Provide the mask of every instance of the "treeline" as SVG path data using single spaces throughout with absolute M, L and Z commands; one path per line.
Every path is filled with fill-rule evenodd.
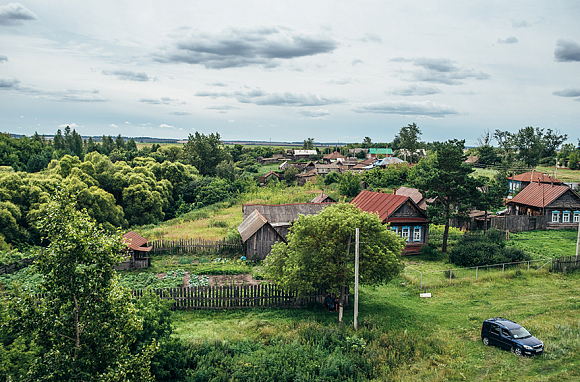
M 127 142 L 120 136 L 116 138 L 104 137 L 101 143 L 93 142 L 91 138 L 83 141 L 77 132 L 67 127 L 63 135 L 59 130 L 52 141 L 35 134 L 31 137 L 12 138 L 7 134 L 0 134 L 0 217 L 0 248 L 8 243 L 19 244 L 41 244 L 40 235 L 34 227 L 39 217 L 39 212 L 59 187 L 70 183 L 78 195 L 78 204 L 107 229 L 157 223 L 185 212 L 221 201 L 227 200 L 256 186 L 259 165 L 254 162 L 257 156 L 271 156 L 275 153 L 284 152 L 283 148 L 260 147 L 246 148 L 241 145 L 223 147 L 219 134 L 191 134 L 186 145 L 162 147 L 156 144 L 138 150 L 133 138 Z

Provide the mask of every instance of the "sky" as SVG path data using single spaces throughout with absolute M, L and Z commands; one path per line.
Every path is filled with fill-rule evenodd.
M 187 138 L 189 134 L 218 132 L 224 140 L 302 141 L 310 137 L 319 142 L 361 142 L 367 135 L 374 142 L 390 142 L 403 126 L 416 122 L 425 141 L 464 139 L 472 146 L 485 131 L 506 130 L 514 132 L 529 125 L 568 134 L 568 142 L 576 143 L 580 135 L 580 4 L 577 0 L 447 1 L 432 0 L 374 1 L 264 1 L 108 0 L 92 1 L 38 0 L 0 3 L 0 132 L 30 135 L 37 133 L 51 135 L 68 125 L 83 135 L 112 135 Z

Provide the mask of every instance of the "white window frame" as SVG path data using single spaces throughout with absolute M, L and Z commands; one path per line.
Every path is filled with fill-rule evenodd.
M 420 242 L 421 240 L 421 227 L 419 226 L 415 226 L 413 229 L 413 242 Z
M 410 231 L 410 227 L 408 226 L 404 226 L 406 227 L 402 227 L 401 236 L 403 238 L 408 242 L 409 241 Z
M 564 211 L 563 214 L 562 219 L 562 223 L 570 223 L 570 211 Z
M 558 211 L 552 211 L 552 217 L 551 222 L 554 223 L 559 223 L 560 221 L 560 212 Z
M 574 223 L 576 223 L 580 222 L 580 211 L 574 211 L 573 220 Z

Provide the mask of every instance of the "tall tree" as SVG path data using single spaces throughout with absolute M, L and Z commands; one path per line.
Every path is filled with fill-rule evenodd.
M 352 285 L 354 278 L 354 251 L 355 229 L 360 228 L 360 282 L 369 285 L 378 285 L 387 283 L 401 271 L 400 255 L 404 247 L 404 242 L 388 229 L 388 225 L 383 225 L 378 215 L 367 213 L 357 209 L 355 205 L 340 203 L 326 207 L 317 215 L 300 215 L 293 225 L 285 243 L 281 242 L 274 245 L 267 259 L 267 277 L 285 288 L 297 290 L 302 295 L 317 289 L 322 289 L 335 294 L 341 293 L 341 304 L 344 300 L 345 287 Z
M 302 149 L 306 150 L 310 150 L 314 149 L 314 138 L 309 138 L 305 140 L 304 140 L 303 144 Z
M 116 148 L 119 150 L 125 149 L 125 141 L 121 134 L 120 134 L 116 137 L 115 142 Z
M 397 137 L 400 141 L 399 147 L 408 151 L 409 153 L 409 162 L 414 164 L 413 159 L 416 155 L 416 151 L 420 146 L 420 138 L 419 138 L 422 134 L 415 122 L 406 126 L 401 127 L 400 131 Z
M 228 159 L 228 155 L 220 146 L 222 142 L 219 133 L 212 133 L 207 136 L 196 131 L 195 135 L 189 134 L 188 140 L 183 149 L 189 163 L 197 169 L 201 175 L 214 175 L 215 173 L 216 166 L 221 162 Z
M 427 211 L 428 216 L 433 223 L 445 225 L 443 240 L 443 252 L 447 252 L 447 243 L 450 218 L 465 218 L 469 210 L 479 201 L 478 181 L 469 175 L 474 171 L 471 165 L 465 164 L 464 145 L 465 141 L 453 139 L 437 145 L 435 154 L 428 159 L 422 159 L 417 166 L 413 167 L 409 176 L 414 185 L 429 199 L 435 199 L 432 203 L 428 204 Z
M 142 329 L 142 323 L 138 320 L 129 290 L 119 286 L 113 266 L 122 260 L 120 235 L 109 236 L 90 219 L 86 213 L 76 210 L 76 199 L 67 188 L 59 191 L 46 207 L 39 222 L 39 227 L 46 235 L 49 246 L 40 252 L 35 266 L 44 277 L 41 286 L 47 297 L 36 297 L 23 293 L 12 301 L 14 312 L 10 326 L 23 332 L 34 333 L 42 355 L 36 359 L 29 372 L 29 380 L 40 381 L 98 381 L 153 380 L 150 371 L 150 361 L 156 346 L 153 342 L 135 355 L 131 354 L 130 346 L 135 340 L 135 334 Z

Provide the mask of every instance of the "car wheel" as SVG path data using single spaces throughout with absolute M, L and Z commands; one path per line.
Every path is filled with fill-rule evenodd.
M 485 346 L 489 346 L 490 345 L 490 341 L 488 337 L 484 337 L 483 336 L 482 341 Z
M 522 352 L 521 348 L 517 347 L 515 348 L 514 349 L 514 354 L 517 356 L 522 356 Z

